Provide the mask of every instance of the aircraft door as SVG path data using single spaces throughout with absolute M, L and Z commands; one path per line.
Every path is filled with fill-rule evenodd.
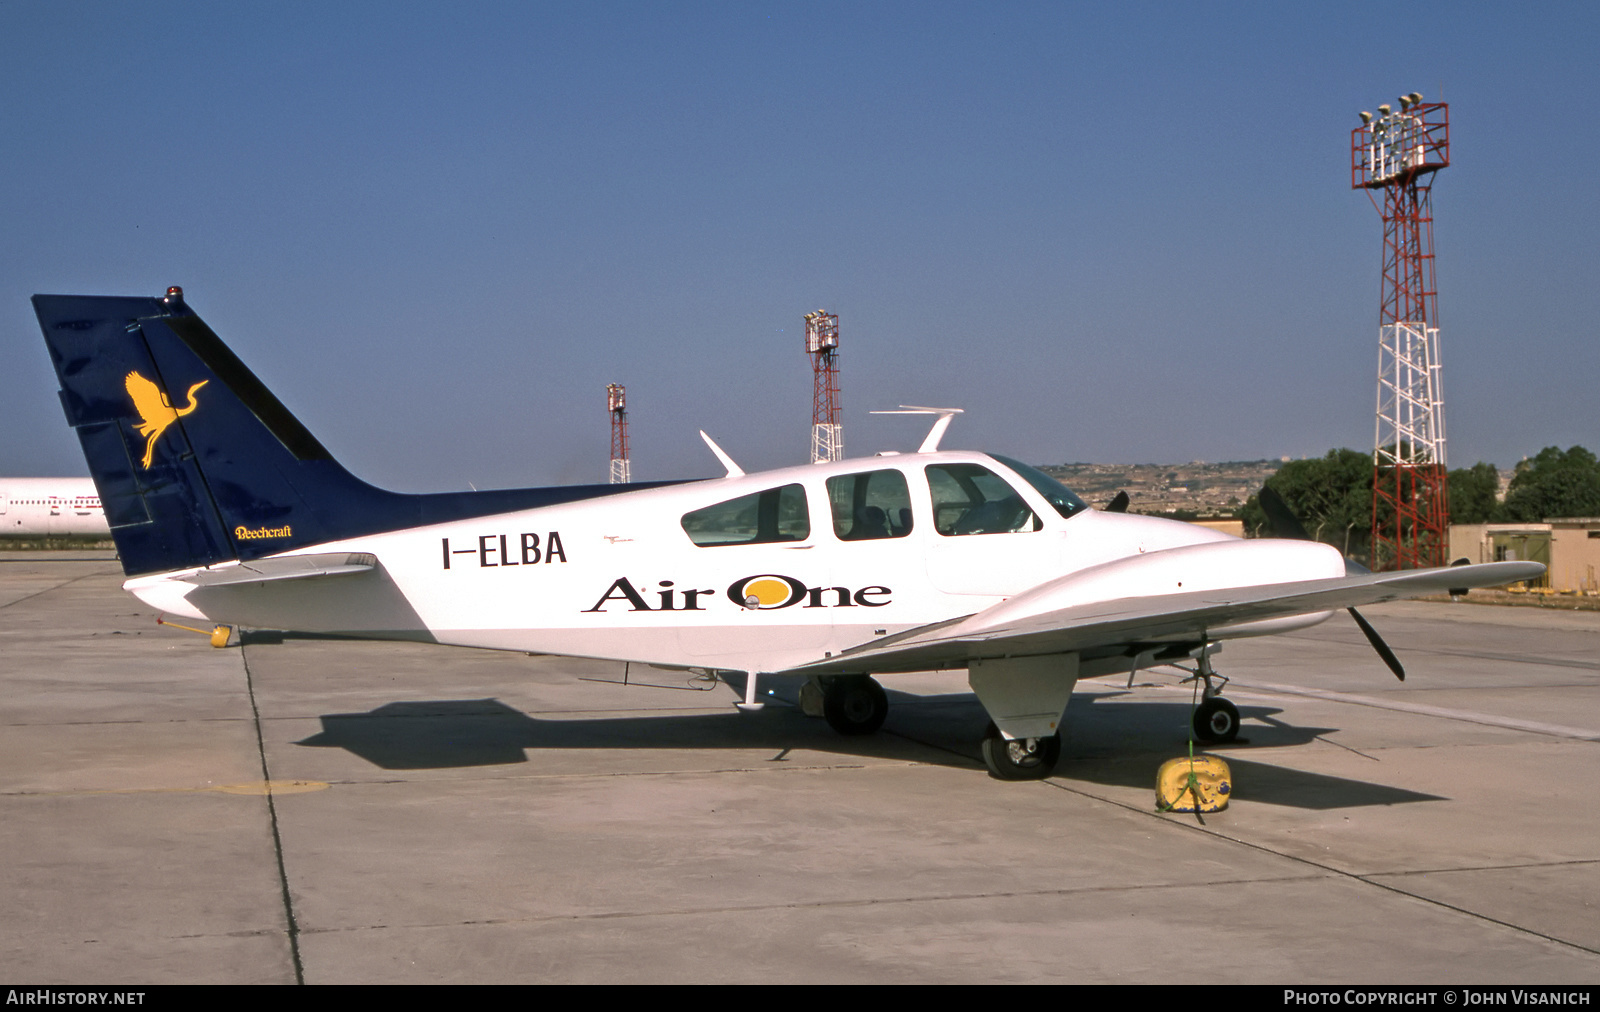
M 836 542 L 828 546 L 828 582 L 808 590 L 808 605 L 825 607 L 833 623 L 835 649 L 845 648 L 931 619 L 925 604 L 927 592 L 920 579 L 920 539 L 912 536 L 918 524 L 906 474 L 897 468 L 878 469 L 828 478 L 825 484 L 831 529 L 822 536 Z

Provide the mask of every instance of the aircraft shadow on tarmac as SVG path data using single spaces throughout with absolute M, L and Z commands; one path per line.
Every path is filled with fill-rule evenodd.
M 891 691 L 891 716 L 882 733 L 866 737 L 843 737 L 789 705 L 769 706 L 762 714 L 710 713 L 571 719 L 537 719 L 494 698 L 395 702 L 365 712 L 322 715 L 322 732 L 295 743 L 300 746 L 341 748 L 380 768 L 395 770 L 511 765 L 528 762 L 528 750 L 743 749 L 773 752 L 772 762 L 795 750 L 892 759 L 969 768 L 982 766 L 974 743 L 986 717 L 972 695 L 915 696 Z M 1113 700 L 1124 693 L 1074 693 L 1056 779 L 1121 787 L 1153 788 L 1155 769 L 1165 759 L 1186 753 L 1187 702 L 1146 701 L 1121 706 Z M 1305 809 L 1334 809 L 1446 799 L 1381 784 L 1302 771 L 1244 759 L 1240 753 L 1253 748 L 1299 746 L 1336 729 L 1297 727 L 1275 719 L 1276 708 L 1242 705 L 1243 733 L 1237 742 L 1208 750 L 1225 756 L 1234 772 L 1235 799 Z

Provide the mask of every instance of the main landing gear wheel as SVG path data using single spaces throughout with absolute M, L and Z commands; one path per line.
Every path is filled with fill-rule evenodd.
M 992 776 L 997 779 L 1010 781 L 1044 779 L 1052 773 L 1060 757 L 1061 741 L 1059 733 L 1048 737 L 1029 739 L 1006 739 L 994 724 L 990 722 L 982 742 L 982 754 Z
M 836 676 L 824 684 L 823 714 L 828 724 L 837 732 L 844 735 L 860 735 L 871 734 L 880 728 L 887 716 L 888 702 L 885 690 L 869 675 Z
M 1235 740 L 1239 732 L 1240 716 L 1236 706 L 1221 696 L 1214 696 L 1201 702 L 1195 711 L 1192 724 L 1195 738 L 1199 741 L 1211 744 L 1227 743 Z

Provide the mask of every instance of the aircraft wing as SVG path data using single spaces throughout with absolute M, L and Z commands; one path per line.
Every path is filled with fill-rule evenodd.
M 791 670 L 815 675 L 900 672 L 966 666 L 971 660 L 1061 654 L 1116 646 L 1205 640 L 1222 627 L 1446 592 L 1453 589 L 1496 586 L 1539 577 L 1545 570 L 1539 563 L 1505 562 L 1375 574 L 1117 599 L 1069 606 L 997 623 L 989 615 L 1010 601 L 967 617 L 934 624 L 863 644 Z

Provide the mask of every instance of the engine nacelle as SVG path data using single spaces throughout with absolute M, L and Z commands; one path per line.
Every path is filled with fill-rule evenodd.
M 1337 550 L 1321 543 L 1272 539 L 1213 542 L 1145 553 L 1105 563 L 1044 583 L 987 610 L 976 624 L 977 628 L 1014 624 L 1034 616 L 1079 606 L 1102 605 L 1124 599 L 1198 593 L 1266 585 L 1278 585 L 1345 577 L 1345 561 Z M 1328 613 L 1319 611 L 1315 619 L 1297 616 L 1286 621 L 1300 625 L 1322 620 Z M 1260 634 L 1243 631 L 1249 623 L 1240 623 L 1238 635 Z

